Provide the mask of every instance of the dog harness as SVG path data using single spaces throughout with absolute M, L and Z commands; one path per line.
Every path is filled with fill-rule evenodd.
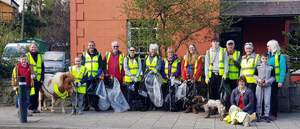
M 58 87 L 56 83 L 54 81 L 54 88 L 55 94 L 61 98 L 61 99 L 65 99 L 67 95 L 67 91 L 64 91 L 64 93 L 61 93 L 58 89 Z

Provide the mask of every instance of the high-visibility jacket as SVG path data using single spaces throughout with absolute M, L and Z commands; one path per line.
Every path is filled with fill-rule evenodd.
M 19 69 L 18 64 L 15 64 L 15 68 L 13 69 L 12 78 L 12 85 L 13 87 L 16 86 L 18 87 L 18 91 L 17 89 L 16 94 L 17 95 L 19 94 L 19 73 L 18 75 Z M 31 88 L 30 92 L 30 96 L 35 94 L 34 81 L 35 80 L 31 79 L 30 84 Z M 31 64 L 29 67 L 31 73 L 30 74 L 30 75 L 35 74 L 33 70 L 33 66 Z
M 277 83 L 279 80 L 280 72 L 280 68 L 279 66 L 280 62 L 279 64 L 279 59 L 278 59 L 281 53 L 280 52 L 276 52 L 275 55 L 275 78 Z
M 70 66 L 69 69 L 69 73 L 70 73 L 75 77 L 75 81 L 78 82 L 80 82 L 82 79 L 87 73 L 87 68 L 85 66 L 81 66 L 79 73 L 77 73 L 77 70 L 75 64 L 74 66 Z M 82 85 L 78 87 L 75 87 L 76 91 L 78 91 L 78 93 L 82 93 L 85 94 L 86 92 L 86 83 L 82 83 L 84 84 L 80 84 Z
M 37 62 L 35 62 L 30 53 L 27 53 L 26 55 L 28 59 L 29 62 L 28 63 L 33 65 L 33 68 L 35 72 L 37 75 L 37 80 L 39 81 L 41 80 L 42 68 L 42 64 L 43 56 L 40 54 L 37 55 Z
M 200 55 L 195 61 L 194 66 L 193 76 L 192 74 L 191 77 L 196 77 L 196 74 L 198 71 L 197 72 L 198 68 L 198 64 L 201 63 L 202 63 L 202 59 Z M 183 67 L 184 65 L 182 72 L 187 71 L 189 70 L 187 70 L 188 68 L 188 61 L 186 56 L 184 56 L 184 63 Z M 201 82 L 201 75 L 200 75 L 198 80 L 195 81 Z
M 219 55 L 219 74 L 221 77 L 224 73 L 224 60 L 223 58 L 226 51 L 226 49 L 225 49 L 221 47 L 220 46 Z M 210 60 L 208 71 L 209 78 L 211 78 L 212 75 L 213 61 L 212 49 L 211 49 L 207 51 L 207 55 L 209 56 Z
M 254 79 L 253 75 L 255 71 L 255 69 L 257 65 L 257 60 L 258 62 L 260 55 L 259 57 L 259 53 L 258 55 L 257 53 L 255 57 L 251 57 L 247 59 L 246 55 L 245 57 L 244 55 L 241 62 L 241 75 L 244 75 L 246 77 L 247 83 L 255 83 L 255 79 Z
M 61 99 L 65 99 L 67 95 L 67 91 L 64 91 L 64 93 L 61 93 L 58 88 L 57 84 L 54 82 L 53 85 L 54 83 L 54 88 L 55 94 L 61 98 Z
M 177 58 L 174 62 L 173 60 L 171 71 L 171 75 L 172 77 L 174 73 L 177 72 L 178 68 L 177 70 L 178 63 L 181 61 Z M 169 74 L 169 62 L 166 57 L 165 59 L 164 57 L 165 66 L 164 71 L 168 79 L 169 77 L 170 79 Z M 166 83 L 166 80 L 164 79 L 163 78 L 163 82 Z
M 150 57 L 148 56 L 146 56 L 146 72 L 148 69 L 152 70 L 156 70 L 157 63 L 159 58 L 157 57 L 159 56 L 155 56 L 150 64 Z
M 119 68 L 121 74 L 122 72 L 124 58 L 124 53 L 121 53 L 119 56 Z M 109 61 L 111 56 L 111 52 L 107 51 L 105 55 L 106 61 L 106 69 L 108 70 L 109 69 L 108 64 L 109 66 Z
M 128 68 L 133 77 L 135 78 L 137 74 L 139 69 L 138 62 L 140 61 L 140 57 L 136 58 L 133 58 L 133 61 L 131 61 L 132 59 L 127 57 L 128 61 L 127 59 L 128 63 Z M 131 78 L 125 71 L 125 82 L 132 82 Z M 139 76 L 138 79 L 138 81 L 141 81 L 141 76 Z
M 91 58 L 89 54 L 86 52 L 84 52 L 83 55 L 85 58 L 85 65 L 83 65 L 87 68 L 88 76 L 89 78 L 92 73 L 93 78 L 94 77 L 95 77 L 98 71 L 99 67 L 100 64 L 98 64 L 98 60 L 101 54 L 99 51 L 98 54 L 92 57 L 94 58 Z
M 236 66 L 235 65 L 233 61 L 228 58 L 228 64 L 229 66 L 228 75 L 227 77 L 232 80 L 234 80 L 238 79 L 239 75 L 239 68 Z M 234 60 L 238 60 L 240 57 L 240 51 L 235 51 L 233 54 L 233 58 Z

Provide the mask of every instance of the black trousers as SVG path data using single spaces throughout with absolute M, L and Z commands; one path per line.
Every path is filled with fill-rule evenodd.
M 140 82 L 136 82 L 134 86 L 135 90 L 133 91 L 129 88 L 135 83 L 131 82 L 126 82 L 127 91 L 127 95 L 126 99 L 131 109 L 134 107 L 132 107 L 133 105 L 133 100 L 135 100 L 139 98 L 138 89 L 138 85 L 139 87 Z M 126 96 L 125 93 L 124 96 Z
M 279 88 L 278 87 L 278 82 L 273 82 L 271 86 L 272 87 L 271 90 L 271 97 L 270 114 L 273 116 L 277 117 L 278 107 L 278 99 L 277 97 Z
M 222 76 L 217 75 L 219 74 L 212 73 L 212 77 L 211 75 L 209 86 L 210 90 L 210 99 L 215 99 L 213 100 L 220 99 L 220 95 L 219 91 L 222 78 Z
M 237 86 L 236 80 L 237 82 L 236 78 L 235 80 L 232 80 L 228 78 L 227 77 L 226 81 L 229 85 L 232 92 Z M 227 111 L 229 111 L 229 109 L 231 105 L 230 98 L 231 98 L 231 94 L 229 95 L 227 95 L 225 101 L 225 106 Z
M 87 94 L 84 94 L 84 107 L 87 108 L 91 106 L 96 109 L 100 107 L 98 107 L 99 98 L 98 96 L 89 94 L 85 93 Z M 95 80 L 89 80 L 86 82 L 87 88 L 85 89 L 88 89 L 90 87 L 91 83 L 95 82 L 93 81 Z
M 35 80 L 34 81 L 35 94 L 31 96 L 30 95 L 30 99 L 29 110 L 37 110 L 38 105 L 39 91 L 42 85 L 43 84 L 39 81 Z
M 248 83 L 247 86 L 247 88 L 251 89 L 253 93 L 254 97 L 254 113 L 256 110 L 256 105 L 257 101 L 256 94 L 256 84 L 254 83 Z

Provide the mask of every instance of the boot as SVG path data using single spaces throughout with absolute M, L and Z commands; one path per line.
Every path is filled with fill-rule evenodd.
M 205 112 L 205 116 L 203 117 L 208 118 L 209 118 L 210 114 L 210 110 L 206 111 Z
M 82 106 L 79 106 L 79 108 L 78 115 L 82 115 L 83 114 L 82 110 Z
M 197 114 L 196 106 L 194 105 L 193 104 L 192 109 L 193 113 L 196 114 Z
M 83 110 L 84 111 L 89 111 L 90 109 L 90 107 L 89 106 L 85 106 Z
M 72 107 L 71 115 L 76 115 L 76 108 L 77 107 L 73 106 Z

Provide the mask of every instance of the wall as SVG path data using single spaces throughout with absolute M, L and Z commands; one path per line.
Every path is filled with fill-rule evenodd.
M 118 39 L 120 35 L 124 35 L 127 34 L 127 18 L 124 16 L 120 16 L 120 8 L 116 8 L 125 0 L 116 0 L 112 1 L 102 0 L 70 0 L 71 19 L 70 26 L 71 35 L 70 40 L 71 38 L 71 60 L 73 61 L 76 56 L 81 56 L 83 52 L 87 50 L 87 43 L 92 40 L 95 41 L 97 50 L 101 52 L 102 58 L 107 50 L 111 50 L 111 42 L 116 40 L 120 42 L 120 51 L 127 53 L 126 43 L 122 42 Z M 202 55 L 206 53 L 204 52 L 209 49 L 210 45 L 210 37 L 205 40 L 204 36 L 200 36 L 196 42 L 193 42 L 196 44 L 198 49 Z M 181 58 L 187 52 L 186 45 L 182 45 L 177 52 Z M 203 31 L 199 33 L 202 35 L 207 35 L 208 30 Z M 190 44 L 190 41 L 186 41 L 185 43 Z
M 267 48 L 266 45 L 269 40 L 274 39 L 278 41 L 280 46 L 283 48 L 283 47 L 285 44 L 285 38 L 282 34 L 282 31 L 285 31 L 286 28 L 285 21 L 284 19 L 274 19 L 262 20 L 257 19 L 253 20 L 243 20 L 243 38 L 244 44 L 247 42 L 251 42 L 253 43 L 255 52 L 261 54 L 267 52 Z
M 0 1 L 0 20 L 12 20 L 14 18 L 13 11 L 13 7 L 10 5 L 4 2 Z

